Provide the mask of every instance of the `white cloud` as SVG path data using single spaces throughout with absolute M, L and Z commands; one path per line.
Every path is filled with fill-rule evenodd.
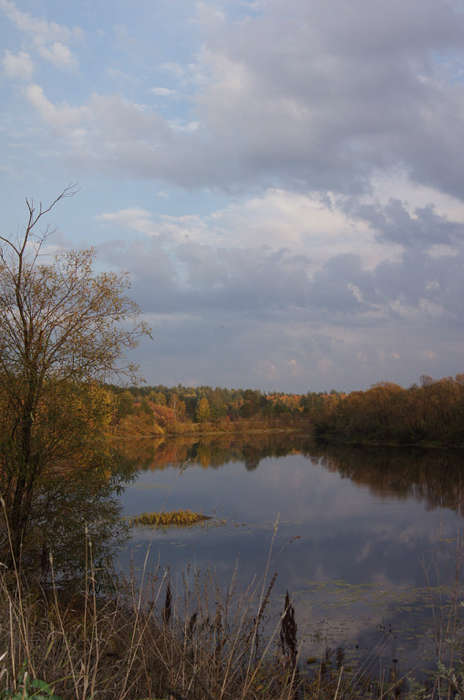
M 164 87 L 154 87 L 149 91 L 151 92 L 157 96 L 167 96 L 165 97 L 173 96 L 177 94 L 176 90 Z
M 87 107 L 72 107 L 66 104 L 58 106 L 48 100 L 40 86 L 36 84 L 32 84 L 27 87 L 25 93 L 29 101 L 35 108 L 46 122 L 52 126 L 61 130 L 72 129 L 83 124 L 88 117 L 89 113 Z
M 307 257 L 307 270 L 312 271 L 318 269 L 332 257 L 356 251 L 361 256 L 366 269 L 373 269 L 382 261 L 398 260 L 401 256 L 401 245 L 379 243 L 370 228 L 363 220 L 351 218 L 338 208 L 333 200 L 324 200 L 316 194 L 311 196 L 280 189 L 271 188 L 261 195 L 239 200 L 206 216 L 160 216 L 153 220 L 152 230 L 178 242 L 188 240 L 193 242 L 220 247 L 255 248 L 266 248 L 270 250 L 284 249 Z M 138 214 L 132 221 L 126 216 L 123 223 L 134 230 L 141 231 Z
M 182 78 L 185 73 L 185 69 L 181 64 L 174 62 L 165 62 L 160 64 L 159 68 L 164 71 L 172 75 L 178 79 Z
M 163 159 L 168 157 L 168 146 L 171 132 L 168 123 L 155 112 L 135 103 L 129 102 L 118 95 L 105 96 L 93 94 L 87 103 L 76 107 L 66 103 L 56 104 L 47 98 L 41 86 L 32 84 L 25 91 L 26 96 L 46 124 L 53 128 L 53 137 L 59 137 L 62 152 L 76 164 L 94 168 L 99 162 L 100 167 L 113 171 L 119 162 L 124 161 L 126 167 L 140 173 L 149 168 L 152 159 L 160 155 Z
M 127 208 L 115 212 L 103 213 L 97 216 L 97 220 L 101 221 L 114 223 L 117 225 L 148 235 L 152 235 L 157 231 L 152 220 L 150 212 L 144 209 L 138 208 Z
M 100 220 L 109 226 L 118 225 L 141 234 L 128 240 L 118 232 L 119 240 L 108 242 L 104 250 L 107 263 L 132 271 L 134 296 L 146 312 L 165 315 L 157 320 L 163 345 L 159 350 L 157 369 L 179 382 L 179 365 L 183 365 L 186 376 L 195 375 L 200 383 L 241 384 L 300 390 L 303 385 L 321 388 L 352 388 L 382 379 L 410 383 L 435 359 L 422 353 L 424 347 L 446 357 L 447 366 L 440 373 L 453 375 L 460 367 L 462 342 L 450 343 L 455 327 L 450 311 L 424 300 L 424 293 L 446 303 L 446 290 L 425 290 L 430 273 L 439 274 L 441 268 L 427 270 L 418 259 L 415 269 L 408 262 L 382 263 L 369 272 L 363 269 L 360 257 L 353 254 L 330 257 L 330 248 L 319 272 L 310 275 L 306 254 L 262 247 L 242 247 L 230 236 L 221 243 L 207 242 L 214 224 L 208 216 L 154 217 L 146 208 L 132 207 L 101 215 Z M 446 283 L 453 291 L 452 300 L 456 296 L 454 273 Z M 400 281 L 392 285 L 389 278 L 397 276 Z M 456 272 L 460 281 L 462 264 Z
M 25 12 L 20 11 L 11 0 L 0 0 L 0 7 L 6 15 L 17 27 L 21 31 L 39 37 L 39 41 L 50 42 L 58 39 L 65 40 L 69 40 L 82 37 L 82 30 L 77 27 L 71 29 L 63 25 L 36 18 Z
M 38 46 L 38 50 L 41 57 L 52 63 L 59 68 L 73 67 L 78 63 L 69 48 L 61 42 L 54 42 L 48 45 L 42 45 Z
M 202 0 L 197 0 L 195 7 L 195 17 L 194 21 L 202 25 L 210 31 L 213 31 L 225 21 L 225 13 L 212 3 L 206 2 Z
M 170 229 L 171 234 L 176 231 L 179 238 L 186 237 L 205 244 L 246 248 L 251 247 L 265 247 L 275 250 L 283 248 L 308 257 L 308 269 L 315 271 L 332 257 L 356 251 L 360 254 L 367 269 L 372 269 L 382 261 L 400 259 L 401 246 L 379 243 L 367 224 L 359 219 L 352 219 L 341 211 L 330 197 L 323 199 L 316 194 L 308 195 L 271 187 L 261 195 L 238 201 L 205 217 L 200 222 L 195 218 L 194 223 L 173 217 L 163 217 L 163 224 Z
M 197 131 L 201 126 L 200 122 L 196 121 L 190 121 L 188 122 L 176 120 L 169 120 L 168 123 L 173 132 L 178 132 L 191 133 Z
M 15 79 L 30 80 L 34 71 L 34 64 L 29 54 L 24 51 L 20 51 L 16 54 L 6 50 L 2 62 L 4 72 L 7 77 Z
M 77 65 L 77 59 L 66 44 L 73 41 L 81 40 L 83 33 L 79 27 L 70 28 L 66 26 L 35 17 L 18 9 L 12 0 L 0 0 L 0 8 L 15 26 L 18 30 L 27 35 L 30 41 L 30 45 L 36 49 L 41 57 L 60 68 L 69 68 Z
M 117 68 L 108 67 L 106 71 L 108 76 L 113 80 L 120 81 L 127 83 L 136 84 L 140 82 L 140 78 L 139 78 Z
M 311 257 L 312 264 L 320 265 L 330 257 L 356 250 L 362 252 L 367 267 L 374 267 L 381 259 L 391 259 L 400 252 L 398 248 L 378 244 L 369 228 L 362 220 L 350 218 L 338 208 L 330 194 L 324 199 L 316 194 L 309 195 L 271 187 L 262 195 L 239 201 L 212 215 L 211 220 L 216 232 L 216 240 L 225 239 L 231 231 L 230 238 L 234 244 L 244 247 L 249 245 L 268 246 L 273 249 L 286 248 L 292 251 L 304 252 Z

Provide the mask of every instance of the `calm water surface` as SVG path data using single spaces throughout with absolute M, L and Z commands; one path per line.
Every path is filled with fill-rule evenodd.
M 121 567 L 141 567 L 149 546 L 151 565 L 169 566 L 174 582 L 188 565 L 214 570 L 216 579 L 226 586 L 237 566 L 239 583 L 245 586 L 257 575 L 262 577 L 270 554 L 270 574 L 278 572 L 274 596 L 280 601 L 288 588 L 295 602 L 299 632 L 311 649 L 325 643 L 369 649 L 374 645 L 380 654 L 408 659 L 424 647 L 424 635 L 431 636 L 440 602 L 448 600 L 457 576 L 461 554 L 458 541 L 463 524 L 464 488 L 463 453 L 390 449 L 326 449 L 315 447 L 298 437 L 260 436 L 242 441 L 232 439 L 206 443 L 185 442 L 139 445 L 137 476 L 120 497 L 125 516 L 156 510 L 192 509 L 215 517 L 205 526 L 161 530 L 148 527 L 133 528 L 129 544 L 120 554 Z

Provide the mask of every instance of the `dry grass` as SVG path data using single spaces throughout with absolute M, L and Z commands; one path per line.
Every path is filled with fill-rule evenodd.
M 81 590 L 70 596 L 56 582 L 46 588 L 22 578 L 17 570 L 0 567 L 0 650 L 5 652 L 0 662 L 0 697 L 12 697 L 6 694 L 6 688 L 22 696 L 24 670 L 30 679 L 42 679 L 59 698 L 114 700 L 168 699 L 185 700 L 293 699 L 295 695 L 295 671 L 277 645 L 278 628 L 261 643 L 260 629 L 271 590 L 262 598 L 260 586 L 252 586 L 239 596 L 233 582 L 223 595 L 210 576 L 191 575 L 184 577 L 180 591 L 172 590 L 166 571 L 157 570 L 149 575 L 145 567 L 140 580 L 113 580 L 113 591 L 100 592 L 100 572 L 93 568 L 90 541 L 88 547 L 88 570 Z
M 245 591 L 237 592 L 234 574 L 227 590 L 218 588 L 212 575 L 188 571 L 174 591 L 168 573 L 160 568 L 151 573 L 147 571 L 148 551 L 141 574 L 124 581 L 94 567 L 91 540 L 86 540 L 87 565 L 81 587 L 73 593 L 60 585 L 50 556 L 51 582 L 46 586 L 32 576 L 25 577 L 14 558 L 10 566 L 0 563 L 0 699 L 39 697 L 36 682 L 41 681 L 40 698 L 51 698 L 53 693 L 61 700 L 346 700 L 382 698 L 436 699 L 460 697 L 464 686 L 464 675 L 453 668 L 442 668 L 429 689 L 406 690 L 405 679 L 393 669 L 376 678 L 370 676 L 362 661 L 357 667 L 348 668 L 342 649 L 325 650 L 315 667 L 303 664 L 292 602 L 287 592 L 282 612 L 272 625 L 267 618 L 276 575 L 269 576 L 272 544 L 262 582 L 254 581 Z
M 387 669 L 381 675 L 365 673 L 363 662 L 352 668 L 346 662 L 342 649 L 326 650 L 316 664 L 309 667 L 302 661 L 293 607 L 290 598 L 286 597 L 283 610 L 273 625 L 266 620 L 275 576 L 265 585 L 255 583 L 239 594 L 233 580 L 225 592 L 217 587 L 212 576 L 189 572 L 185 575 L 177 590 L 173 590 L 167 572 L 160 569 L 148 575 L 146 567 L 137 581 L 135 575 L 130 581 L 113 580 L 113 589 L 101 590 L 103 572 L 94 570 L 89 542 L 88 570 L 81 590 L 70 596 L 55 583 L 46 588 L 23 580 L 17 571 L 0 567 L 0 698 L 30 698 L 34 693 L 25 693 L 25 673 L 30 681 L 40 678 L 59 699 L 98 700 L 354 700 L 364 698 L 448 698 L 461 696 L 463 676 L 454 670 L 448 674 L 443 669 L 429 688 L 406 689 L 404 677 Z
M 179 510 L 175 511 L 143 513 L 130 519 L 130 525 L 150 525 L 158 527 L 176 526 L 183 527 L 190 526 L 211 519 L 209 516 L 187 510 Z

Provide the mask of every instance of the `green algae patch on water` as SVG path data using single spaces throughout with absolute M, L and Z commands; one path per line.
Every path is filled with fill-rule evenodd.
M 193 512 L 189 510 L 179 510 L 175 511 L 143 513 L 130 519 L 130 525 L 135 526 L 145 526 L 149 525 L 157 527 L 166 527 L 171 526 L 188 527 L 211 519 L 211 517 L 200 513 Z

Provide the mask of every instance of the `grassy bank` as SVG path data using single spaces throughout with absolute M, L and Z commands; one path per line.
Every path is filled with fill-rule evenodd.
M 272 433 L 277 434 L 302 433 L 307 435 L 311 432 L 311 427 L 307 420 L 301 420 L 284 423 L 276 421 L 268 421 L 238 420 L 233 422 L 208 422 L 204 423 L 184 422 L 174 422 L 162 428 L 158 426 L 147 426 L 141 422 L 133 422 L 124 424 L 107 435 L 122 438 L 138 437 L 143 438 L 173 438 L 180 437 L 211 438 L 224 436 L 239 437 L 247 435 L 258 435 Z
M 208 578 L 196 577 L 179 592 L 173 591 L 166 573 L 159 570 L 137 582 L 108 581 L 90 566 L 83 589 L 70 595 L 56 583 L 49 588 L 26 582 L 12 571 L 3 571 L 0 576 L 0 644 L 4 652 L 0 664 L 0 697 L 33 697 L 41 684 L 41 697 L 131 699 L 149 698 L 207 700 L 247 698 L 294 698 L 299 683 L 296 662 L 296 643 L 290 632 L 277 644 L 282 626 L 293 612 L 289 601 L 278 630 L 263 640 L 261 629 L 272 585 L 265 592 L 258 586 L 238 596 L 232 587 L 222 595 Z
M 80 587 L 72 592 L 57 581 L 48 585 L 30 576 L 26 580 L 14 569 L 2 568 L 0 577 L 0 698 L 32 698 L 126 700 L 310 700 L 372 698 L 442 699 L 459 697 L 464 681 L 458 671 L 461 656 L 455 651 L 453 666 L 438 665 L 436 674 L 425 684 L 416 684 L 405 674 L 400 674 L 396 660 L 387 668 L 382 669 L 364 659 L 353 663 L 346 660 L 343 649 L 325 650 L 318 659 L 305 659 L 301 652 L 294 610 L 288 594 L 280 607 L 281 613 L 269 621 L 268 616 L 275 578 L 253 585 L 239 594 L 232 581 L 227 590 L 220 590 L 210 574 L 185 576 L 179 590 L 173 590 L 167 572 L 160 569 L 150 573 L 143 571 L 140 578 L 124 581 L 92 566 L 90 542 L 88 548 L 88 570 Z M 449 625 L 444 631 L 448 637 L 454 632 Z

